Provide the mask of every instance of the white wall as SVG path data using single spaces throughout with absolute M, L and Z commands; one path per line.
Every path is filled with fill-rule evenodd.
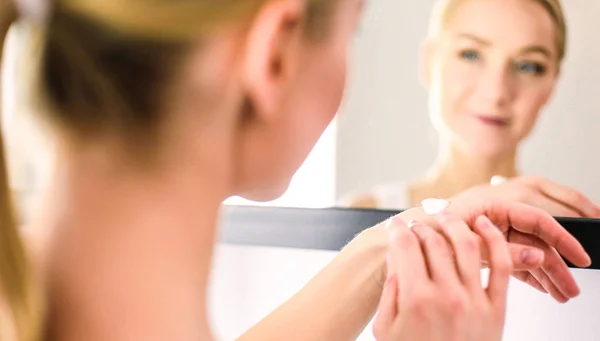
M 393 180 L 404 180 L 419 175 L 428 167 L 434 156 L 434 140 L 426 112 L 426 93 L 418 83 L 418 62 L 419 44 L 426 33 L 428 18 L 433 0 L 379 0 L 369 2 L 366 18 L 355 48 L 349 88 L 338 124 L 337 181 L 337 195 L 369 187 L 379 182 Z M 523 171 L 548 177 L 581 190 L 600 202 L 600 172 L 598 127 L 600 122 L 600 0 L 565 0 L 564 4 L 569 27 L 568 53 L 562 77 L 555 98 L 540 119 L 539 125 L 525 146 L 521 158 Z
M 221 340 L 232 340 L 294 294 L 335 256 L 334 252 L 280 248 L 274 248 L 221 245 L 216 251 L 210 294 L 210 315 L 214 324 L 214 330 Z M 511 280 L 509 296 L 507 318 L 504 341 L 563 341 L 567 340 L 588 341 L 596 341 L 600 339 L 598 325 L 600 318 L 600 270 L 572 270 L 583 293 L 566 304 L 558 304 L 550 296 L 542 294 L 519 281 Z M 374 340 L 370 326 L 365 329 L 358 341 Z M 481 271 L 485 277 L 487 271 Z M 296 321 L 300 326 L 302 321 Z M 295 327 L 290 325 L 290 331 Z

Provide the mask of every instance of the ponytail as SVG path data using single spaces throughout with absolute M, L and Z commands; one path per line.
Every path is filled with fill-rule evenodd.
M 6 154 L 0 129 L 0 299 L 1 305 L 7 308 L 11 319 L 9 327 L 5 325 L 6 321 L 0 321 L 0 340 L 2 336 L 2 329 L 8 327 L 14 329 L 18 341 L 36 341 L 40 339 L 41 333 L 41 309 L 39 297 L 27 251 L 21 238 L 17 224 L 17 220 L 14 212 L 7 169 Z M 6 37 L 11 26 L 18 18 L 18 12 L 12 0 L 0 0 L 0 63 L 3 59 Z M 2 113 L 0 107 L 0 118 Z

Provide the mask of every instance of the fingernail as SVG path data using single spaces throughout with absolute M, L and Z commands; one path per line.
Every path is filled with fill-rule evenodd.
M 386 230 L 391 230 L 394 226 L 393 221 L 392 223 L 392 218 L 388 218 L 385 222 L 385 226 L 384 224 Z
M 398 216 L 393 216 L 388 219 L 385 224 L 385 228 L 388 230 L 392 230 L 396 228 L 400 225 L 403 225 L 404 223 L 402 219 Z
M 418 221 L 416 220 L 410 220 L 407 225 L 409 229 L 410 228 L 411 228 L 418 224 Z
M 491 227 L 492 225 L 490 220 L 485 216 L 479 216 L 477 219 L 477 224 L 478 222 L 479 226 L 486 229 Z
M 522 258 L 524 264 L 531 265 L 535 265 L 540 263 L 544 255 L 542 251 L 541 250 L 533 249 L 527 249 L 523 251 Z

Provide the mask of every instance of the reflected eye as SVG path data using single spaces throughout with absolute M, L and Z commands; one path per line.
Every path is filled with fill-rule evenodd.
M 520 62 L 516 64 L 516 71 L 520 73 L 529 73 L 535 75 L 543 75 L 545 71 L 546 70 L 544 66 L 538 63 L 532 62 Z
M 460 53 L 460 58 L 470 61 L 475 61 L 479 59 L 479 54 L 477 51 L 471 50 L 465 50 Z

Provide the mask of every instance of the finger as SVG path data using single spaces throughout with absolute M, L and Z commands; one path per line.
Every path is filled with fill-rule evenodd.
M 507 243 L 513 264 L 514 271 L 524 271 L 539 268 L 543 265 L 544 259 L 544 253 L 542 250 L 532 247 L 515 243 Z M 486 267 L 489 263 L 489 253 L 486 246 L 483 244 L 481 248 L 482 252 L 482 262 Z
M 374 328 L 385 329 L 393 324 L 398 312 L 397 306 L 398 294 L 398 283 L 396 274 L 390 274 L 388 277 L 384 285 L 378 308 L 378 315 L 376 320 L 374 323 Z
M 420 243 L 417 237 L 398 216 L 389 220 L 390 228 L 389 227 L 390 238 L 389 248 L 390 260 L 390 270 L 396 275 L 398 283 L 399 297 L 398 302 L 403 301 L 405 296 L 410 296 L 416 288 L 430 283 L 428 272 Z
M 521 271 L 534 269 L 542 266 L 544 259 L 544 252 L 537 248 L 516 243 L 509 243 L 507 242 L 513 265 L 515 271 Z M 482 264 L 487 266 L 489 262 L 489 253 L 484 242 L 478 237 L 480 245 Z
M 515 243 L 508 243 L 508 246 L 512 261 L 514 270 L 522 271 L 525 270 L 529 270 L 538 268 L 542 266 L 544 261 L 544 251 L 540 249 L 533 247 Z
M 481 291 L 481 285 L 480 268 L 481 262 L 479 240 L 477 235 L 471 231 L 469 227 L 465 222 L 447 214 L 441 214 L 437 216 L 439 226 L 442 232 L 450 242 L 454 251 L 458 273 L 462 282 L 469 291 L 473 293 Z
M 530 271 L 531 274 L 545 289 L 555 300 L 561 303 L 566 303 L 570 299 L 564 295 L 556 285 L 545 272 L 541 269 L 535 269 Z
M 551 248 L 541 240 L 533 236 L 516 231 L 515 231 L 509 235 L 510 243 L 516 243 L 536 247 L 544 252 L 544 261 L 540 269 L 548 276 L 550 282 L 566 297 L 576 297 L 581 292 L 574 278 L 567 265 L 557 252 L 557 251 Z M 551 287 L 542 283 L 547 290 L 552 293 Z
M 540 282 L 528 271 L 515 271 L 512 276 L 527 284 L 538 290 L 543 293 L 548 294 L 548 292 Z
M 441 284 L 460 285 L 460 280 L 457 274 L 454 262 L 453 252 L 444 237 L 427 225 L 421 223 L 417 223 L 412 227 L 412 231 L 416 234 L 420 241 L 425 254 L 425 258 L 427 263 L 430 275 L 433 281 Z
M 573 264 L 580 267 L 588 267 L 591 263 L 591 259 L 579 242 L 570 234 L 551 216 L 546 212 L 541 209 L 525 204 L 507 201 L 487 202 L 485 209 L 486 215 L 495 223 L 505 231 L 511 230 L 511 228 L 524 233 L 534 235 L 556 250 Z
M 487 291 L 490 299 L 493 304 L 498 307 L 505 307 L 507 294 L 510 277 L 513 271 L 511 256 L 506 242 L 502 234 L 491 222 L 487 217 L 481 216 L 476 221 L 474 225 L 474 229 L 483 239 L 489 251 L 490 259 L 490 272 Z
M 579 212 L 580 216 L 594 218 L 600 217 L 600 206 L 577 190 L 567 187 L 546 179 L 534 177 L 535 178 L 525 177 L 523 181 L 537 188 L 547 196 L 560 203 L 571 208 L 573 210 Z

